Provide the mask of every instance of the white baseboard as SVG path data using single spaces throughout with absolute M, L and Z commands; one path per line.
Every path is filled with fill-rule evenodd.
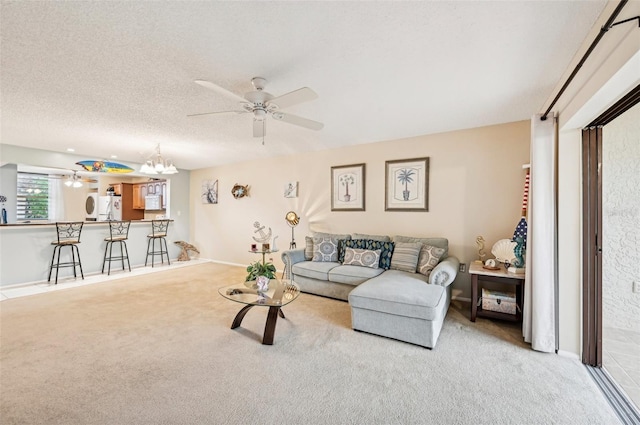
M 241 264 L 230 262 L 215 260 L 209 259 L 205 259 L 208 261 L 219 264 L 234 266 L 241 267 L 244 269 L 246 269 L 248 265 L 249 264 Z M 276 270 L 276 273 L 281 273 L 284 271 L 282 270 Z

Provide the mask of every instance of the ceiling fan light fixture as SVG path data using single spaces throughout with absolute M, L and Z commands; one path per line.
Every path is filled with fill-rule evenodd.
M 266 111 L 263 109 L 255 109 L 254 114 L 254 119 L 258 121 L 262 121 L 266 119 L 266 115 L 267 115 Z
M 238 101 L 242 110 L 232 110 L 193 114 L 187 116 L 195 116 L 232 113 L 253 113 L 253 137 L 262 138 L 264 145 L 265 125 L 259 125 L 269 119 L 268 115 L 279 121 L 317 131 L 325 127 L 322 123 L 287 113 L 280 113 L 276 111 L 319 98 L 316 92 L 307 87 L 303 87 L 276 97 L 264 90 L 267 80 L 261 77 L 254 77 L 251 81 L 256 90 L 245 93 L 243 97 L 209 81 L 195 80 L 197 84 Z
M 72 175 L 67 176 L 66 180 L 63 184 L 68 187 L 78 188 L 83 186 L 82 181 L 81 183 L 81 178 L 77 173 L 77 171 L 74 171 Z M 39 193 L 39 190 L 36 190 L 36 193 Z

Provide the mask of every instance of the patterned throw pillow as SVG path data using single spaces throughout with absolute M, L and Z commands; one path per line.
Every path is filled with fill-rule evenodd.
M 422 274 L 428 277 L 433 269 L 438 263 L 440 259 L 443 255 L 445 251 L 443 248 L 439 248 L 428 245 L 423 245 L 419 256 L 418 263 L 417 267 L 418 273 Z
M 306 235 L 305 240 L 305 249 L 304 253 L 306 261 L 312 260 L 313 256 L 313 238 Z
M 330 237 L 313 237 L 313 254 L 312 261 L 317 262 L 333 262 L 338 261 L 338 240 L 334 238 Z
M 391 260 L 394 248 L 394 242 L 386 242 L 363 239 L 350 239 L 352 240 L 341 241 L 340 257 L 337 261 L 344 262 L 345 248 L 352 248 L 372 250 L 381 250 L 379 263 L 379 267 L 387 270 L 390 268 Z
M 414 243 L 400 242 L 396 242 L 391 261 L 391 269 L 415 273 L 417 268 L 420 253 L 423 244 L 419 242 Z
M 361 249 L 346 248 L 345 252 L 343 265 L 353 265 L 358 266 L 369 267 L 375 269 L 379 268 L 379 261 L 381 250 L 374 250 L 376 251 Z

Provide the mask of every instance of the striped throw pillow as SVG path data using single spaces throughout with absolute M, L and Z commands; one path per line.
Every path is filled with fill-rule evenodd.
M 313 238 L 306 235 L 305 240 L 305 252 L 304 250 L 305 259 L 308 261 L 312 260 L 313 256 Z
M 414 273 L 416 273 L 420 252 L 423 244 L 419 242 L 414 243 L 396 242 L 391 260 L 391 264 L 390 268 L 392 269 Z

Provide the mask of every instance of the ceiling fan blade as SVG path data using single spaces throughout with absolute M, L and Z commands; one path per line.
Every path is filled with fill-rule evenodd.
M 195 80 L 195 83 L 212 90 L 220 94 L 234 99 L 240 102 L 246 102 L 246 100 L 241 96 L 226 89 L 211 82 L 204 80 Z
M 323 128 L 324 124 L 319 122 L 304 118 L 298 116 L 277 111 L 272 114 L 273 118 L 276 120 L 281 121 L 314 130 L 319 130 Z
M 309 101 L 313 100 L 318 98 L 318 95 L 311 89 L 307 87 L 304 87 L 299 89 L 274 98 L 268 101 L 266 105 L 276 105 L 279 109 L 283 109 L 290 106 Z
M 224 114 L 229 114 L 233 113 L 238 114 L 247 113 L 250 111 L 240 110 L 232 110 L 228 111 L 220 111 L 203 113 L 189 114 L 186 116 L 190 117 L 207 115 Z
M 254 118 L 253 125 L 253 137 L 259 138 L 264 137 L 265 133 L 265 125 L 266 121 L 264 120 L 255 120 Z

